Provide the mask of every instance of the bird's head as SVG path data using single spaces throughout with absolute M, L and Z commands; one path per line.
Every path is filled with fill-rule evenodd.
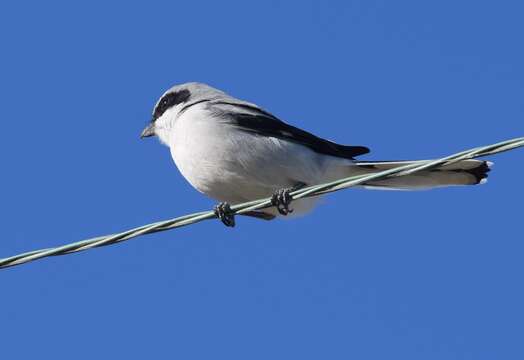
M 224 93 L 204 83 L 191 82 L 174 86 L 164 93 L 157 102 L 153 110 L 151 121 L 142 132 L 140 137 L 142 138 L 154 136 L 158 136 L 163 143 L 169 144 L 169 139 L 170 131 L 175 123 L 179 115 L 189 107 L 195 104 L 215 99 Z

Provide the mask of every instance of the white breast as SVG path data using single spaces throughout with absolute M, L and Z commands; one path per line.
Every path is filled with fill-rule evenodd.
M 328 178 L 340 176 L 340 171 L 336 174 L 330 174 L 335 169 L 347 169 L 348 161 L 318 154 L 304 146 L 274 138 L 255 135 L 238 130 L 231 124 L 211 115 L 204 107 L 196 105 L 179 115 L 171 130 L 169 142 L 172 156 L 182 175 L 198 190 L 217 200 L 237 203 L 270 196 L 278 189 L 290 187 L 299 182 L 310 184 L 317 184 Z M 310 208 L 315 200 L 306 200 L 295 203 L 296 213 L 300 212 L 298 208 Z

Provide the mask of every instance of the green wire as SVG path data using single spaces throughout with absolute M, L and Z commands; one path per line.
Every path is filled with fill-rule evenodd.
M 419 171 L 436 168 L 459 161 L 500 153 L 524 146 L 524 136 L 494 144 L 465 151 L 435 160 L 423 160 L 369 175 L 354 176 L 323 184 L 303 188 L 291 193 L 293 200 L 328 193 L 378 180 L 400 176 L 405 176 Z M 207 211 L 187 215 L 138 227 L 120 233 L 97 237 L 57 247 L 42 249 L 20 254 L 6 258 L 0 260 L 0 269 L 23 264 L 45 257 L 63 255 L 126 241 L 139 236 L 168 230 L 193 224 L 201 221 L 217 218 L 213 211 Z M 243 214 L 247 212 L 271 207 L 271 198 L 266 198 L 235 205 L 231 207 L 234 214 Z

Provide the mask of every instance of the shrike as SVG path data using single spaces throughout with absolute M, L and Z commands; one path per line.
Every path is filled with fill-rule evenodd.
M 170 150 L 173 160 L 184 177 L 196 190 L 222 202 L 214 208 L 217 215 L 226 226 L 234 226 L 235 222 L 229 205 L 272 196 L 272 202 L 275 207 L 249 213 L 247 215 L 269 220 L 281 215 L 304 213 L 312 208 L 318 197 L 297 200 L 290 209 L 290 192 L 301 187 L 323 183 L 355 175 L 370 174 L 410 163 L 410 161 L 397 161 L 359 162 L 354 158 L 369 152 L 368 147 L 341 145 L 321 138 L 284 122 L 255 104 L 235 98 L 206 84 L 193 82 L 174 86 L 162 95 L 155 106 L 150 124 L 143 130 L 141 137 L 157 136 Z M 366 188 L 407 190 L 459 185 L 472 185 L 485 182 L 491 163 L 474 160 L 466 160 L 433 170 L 422 171 L 411 175 L 367 183 Z

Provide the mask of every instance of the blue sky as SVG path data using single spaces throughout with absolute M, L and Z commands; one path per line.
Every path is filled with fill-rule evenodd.
M 368 146 L 373 150 L 363 160 L 437 157 L 472 147 L 524 135 L 523 3 L 516 1 L 365 1 L 153 2 L 3 2 L 0 6 L 0 68 L 3 129 L 0 154 L 2 164 L 0 257 L 34 249 L 58 245 L 208 208 L 215 203 L 193 190 L 178 173 L 166 148 L 153 141 L 138 140 L 157 98 L 168 86 L 187 81 L 202 81 L 259 104 L 286 121 L 338 142 Z M 523 150 L 492 157 L 496 164 L 488 185 L 411 193 L 349 190 L 330 195 L 312 215 L 291 221 L 262 222 L 241 218 L 233 231 L 213 221 L 78 254 L 52 258 L 0 272 L 2 302 L 0 335 L 2 356 L 9 358 L 51 357 L 55 359 L 129 358 L 327 359 L 523 359 L 524 315 L 522 213 Z

